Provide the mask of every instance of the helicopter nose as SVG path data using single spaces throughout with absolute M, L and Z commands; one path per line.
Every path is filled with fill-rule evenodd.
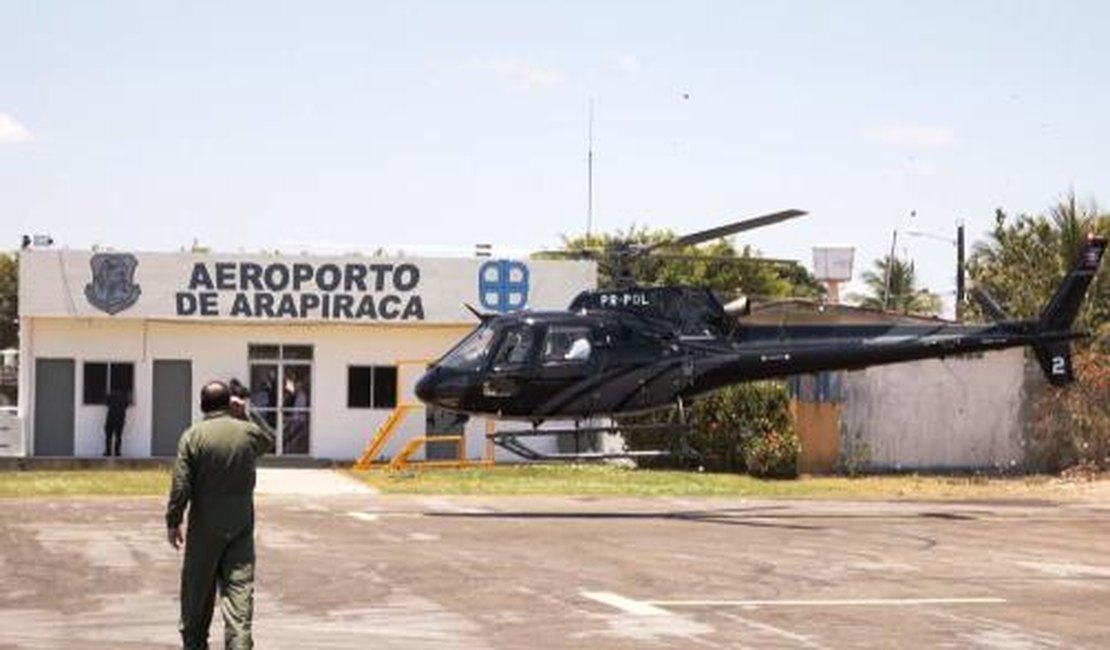
M 418 381 L 415 386 L 414 391 L 418 399 L 426 403 L 435 403 L 436 393 L 436 377 L 437 371 L 433 368 L 424 374 Z
M 420 378 L 414 388 L 415 395 L 423 402 L 448 409 L 457 409 L 461 407 L 463 394 L 465 393 L 467 384 L 466 377 L 458 373 L 440 368 L 432 368 Z

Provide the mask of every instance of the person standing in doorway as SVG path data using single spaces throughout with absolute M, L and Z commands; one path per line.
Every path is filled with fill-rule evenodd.
M 202 387 L 200 398 L 204 419 L 184 432 L 180 439 L 166 512 L 167 539 L 175 550 L 184 542 L 185 554 L 181 576 L 181 614 L 179 627 L 185 649 L 207 648 L 209 631 L 217 589 L 222 600 L 221 607 L 225 630 L 225 647 L 230 649 L 253 648 L 254 516 L 253 497 L 257 459 L 274 448 L 274 434 L 252 422 L 232 416 L 232 392 L 226 383 L 214 381 Z M 188 529 L 184 536 L 181 527 L 188 507 Z
M 107 408 L 104 427 L 105 439 L 105 447 L 104 456 L 112 456 L 119 457 L 121 453 L 121 440 L 126 418 L 126 411 L 130 404 L 130 396 L 128 392 L 121 389 L 113 389 L 106 395 L 106 404 Z

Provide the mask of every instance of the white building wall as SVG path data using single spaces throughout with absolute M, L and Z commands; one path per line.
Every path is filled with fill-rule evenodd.
M 308 344 L 314 346 L 310 456 L 346 460 L 357 457 L 391 410 L 347 408 L 347 368 L 352 365 L 399 365 L 399 402 L 416 402 L 412 389 L 427 363 L 440 356 L 477 324 L 463 304 L 480 304 L 490 296 L 484 271 L 491 262 L 484 259 L 437 259 L 149 253 L 96 254 L 86 251 L 28 251 L 20 257 L 21 391 L 19 411 L 24 423 L 24 449 L 33 450 L 35 401 L 52 398 L 35 394 L 35 360 L 42 358 L 67 358 L 75 361 L 75 455 L 94 456 L 102 454 L 105 406 L 82 405 L 84 362 L 129 362 L 134 364 L 134 405 L 128 410 L 122 445 L 124 456 L 149 456 L 151 449 L 152 361 L 179 359 L 191 361 L 193 420 L 201 417 L 196 399 L 201 384 L 212 379 L 249 381 L 248 344 Z M 513 263 L 512 292 L 523 282 L 529 308 L 563 309 L 578 292 L 596 285 L 595 263 L 531 260 Z M 261 296 L 274 302 L 314 295 L 316 301 L 349 299 L 352 304 L 377 303 L 377 315 L 357 316 L 321 308 L 270 314 L 236 312 L 240 300 L 250 303 Z M 292 276 L 298 269 L 321 273 L 297 286 L 271 288 L 237 279 L 248 268 L 284 267 Z M 423 407 L 410 413 L 383 454 L 393 456 L 409 438 L 425 433 L 425 413 Z M 375 268 L 408 269 L 408 276 L 385 273 L 380 287 L 375 280 L 324 285 L 327 270 L 347 272 L 369 267 L 367 278 L 377 278 Z M 474 417 L 467 427 L 467 456 L 478 459 L 486 453 L 484 419 Z M 109 258 L 128 261 L 130 274 L 100 273 L 97 261 Z M 184 295 L 190 299 L 211 298 L 211 314 L 181 309 Z M 390 300 L 396 305 L 421 305 L 419 310 L 389 316 L 385 306 Z M 132 296 L 128 303 L 108 309 L 121 292 Z
M 25 318 L 21 324 L 23 336 L 30 330 L 34 346 L 24 361 L 28 379 L 21 398 L 26 400 L 24 428 L 27 436 L 26 449 L 33 449 L 34 414 L 36 401 L 59 399 L 55 396 L 35 394 L 33 369 L 37 358 L 70 358 L 75 360 L 75 389 L 74 393 L 75 431 L 74 452 L 76 456 L 100 456 L 104 450 L 103 426 L 106 408 L 100 405 L 82 405 L 83 385 L 82 362 L 87 361 L 112 361 L 131 362 L 135 364 L 135 406 L 128 409 L 121 447 L 122 453 L 127 456 L 145 456 L 150 454 L 149 424 L 150 420 L 150 384 L 149 365 L 143 363 L 143 327 L 141 321 L 118 321 L 108 322 L 96 319 L 76 319 L 72 320 Z
M 390 409 L 348 409 L 347 404 L 347 368 L 354 365 L 396 365 L 400 361 L 398 401 L 414 403 L 413 388 L 424 367 L 469 331 L 469 326 L 367 326 L 332 324 L 250 325 L 87 319 L 34 319 L 24 324 L 35 332 L 35 358 L 75 358 L 75 455 L 96 456 L 103 452 L 103 425 L 106 407 L 82 405 L 84 361 L 130 362 L 135 364 L 134 406 L 128 410 L 122 449 L 124 456 L 147 456 L 151 448 L 152 367 L 154 359 L 186 359 L 192 361 L 193 396 L 208 379 L 249 379 L 248 345 L 253 343 L 313 345 L 314 351 L 313 370 L 311 456 L 323 458 L 347 459 L 357 457 L 380 424 L 389 416 Z M 422 407 L 409 414 L 384 454 L 391 457 L 410 438 L 424 433 L 425 412 Z M 484 454 L 484 420 L 476 419 L 468 425 L 468 455 L 476 458 Z M 200 419 L 199 404 L 193 400 L 193 419 Z M 27 403 L 27 412 L 34 414 L 34 403 Z
M 978 358 L 953 358 L 874 367 L 861 371 L 845 373 L 841 430 L 842 460 L 878 469 L 906 470 L 911 469 L 1010 468 L 1021 467 L 1025 457 L 1022 413 L 1025 354 L 1021 348 L 985 354 Z

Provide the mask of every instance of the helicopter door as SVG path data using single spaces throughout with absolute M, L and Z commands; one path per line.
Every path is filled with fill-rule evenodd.
M 496 351 L 491 361 L 487 378 L 481 386 L 484 397 L 509 399 L 517 397 L 527 387 L 530 378 L 536 340 L 534 328 L 526 323 L 503 331 Z
M 589 328 L 584 326 L 552 325 L 547 330 L 541 355 L 542 375 L 548 378 L 579 378 L 589 374 L 594 353 L 592 339 Z

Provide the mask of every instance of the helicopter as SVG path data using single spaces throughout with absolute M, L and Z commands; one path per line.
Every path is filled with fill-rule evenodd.
M 981 296 L 985 311 L 997 321 L 985 324 L 934 322 L 855 324 L 755 324 L 728 312 L 709 288 L 688 286 L 639 287 L 630 283 L 629 264 L 666 246 L 687 246 L 803 216 L 802 210 L 788 210 L 687 235 L 659 245 L 618 247 L 613 263 L 618 287 L 580 292 L 565 311 L 519 311 L 501 315 L 477 314 L 481 324 L 427 369 L 414 388 L 422 402 L 459 413 L 530 422 L 533 429 L 495 434 L 494 442 L 526 458 L 545 459 L 555 455 L 539 453 L 519 440 L 520 436 L 568 433 L 623 431 L 622 426 L 580 428 L 577 423 L 647 412 L 682 405 L 693 397 L 731 384 L 831 370 L 853 370 L 879 365 L 1030 346 L 1050 384 L 1065 385 L 1074 380 L 1070 341 L 1087 335 L 1071 328 L 1108 244 L 1106 239 L 1089 235 L 1071 268 L 1036 320 L 1008 320 L 1003 310 L 987 296 Z M 575 429 L 538 430 L 542 422 L 574 420 Z

